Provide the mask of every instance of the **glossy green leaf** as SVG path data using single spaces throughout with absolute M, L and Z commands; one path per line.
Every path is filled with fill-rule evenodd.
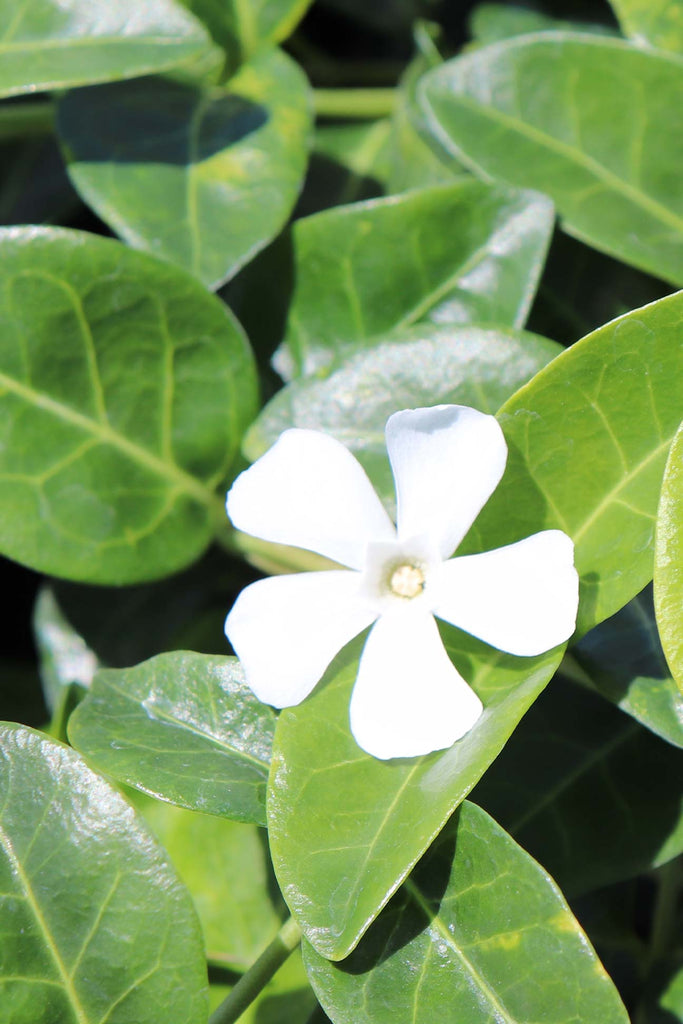
M 294 426 L 320 430 L 330 434 L 349 447 L 361 462 L 384 500 L 390 507 L 394 501 L 394 488 L 384 442 L 384 427 L 389 416 L 400 409 L 458 402 L 492 414 L 524 383 L 562 351 L 562 347 L 541 337 L 513 329 L 470 327 L 442 327 L 426 324 L 409 329 L 396 336 L 347 358 L 325 380 L 313 376 L 296 379 L 275 395 L 244 437 L 243 451 L 252 462 L 273 444 L 283 430 Z
M 206 24 L 215 40 L 225 49 L 231 62 L 237 64 L 247 59 L 257 50 L 284 40 L 289 36 L 305 13 L 312 0 L 181 0 L 185 5 Z
M 210 41 L 201 24 L 173 0 L 148 0 L 142 5 L 135 0 L 107 0 L 106 4 L 83 0 L 0 0 L 0 94 L 4 96 L 131 77 L 176 66 L 200 55 L 211 47 Z
M 133 582 L 169 574 L 198 558 L 224 520 L 223 500 L 214 492 L 225 481 L 243 430 L 254 412 L 256 386 L 251 354 L 242 332 L 225 307 L 182 271 L 109 240 L 58 229 L 16 228 L 0 232 L 3 273 L 0 295 L 0 499 L 3 509 L 0 544 L 4 554 L 46 573 L 100 583 Z
M 184 807 L 227 817 L 235 821 L 265 823 L 265 793 L 275 716 L 271 708 L 258 702 L 245 684 L 240 664 L 232 657 L 207 656 L 186 652 L 174 652 L 160 655 L 131 669 L 104 669 L 96 675 L 90 692 L 69 720 L 69 740 L 100 771 L 156 797 Z
M 109 784 L 91 771 L 74 751 L 22 726 L 0 725 L 0 789 L 2 793 L 0 820 L 0 898 L 3 926 L 0 935 L 0 992 L 3 1019 L 20 1024 L 102 1024 L 167 1024 L 171 1019 L 192 1024 L 206 1024 L 206 972 L 201 934 L 190 896 L 179 881 L 167 857 L 132 808 Z
M 574 539 L 581 587 L 578 627 L 580 634 L 612 615 L 652 579 L 655 516 L 667 452 L 681 418 L 683 361 L 683 293 L 678 293 L 608 323 L 564 352 L 505 404 L 498 415 L 508 443 L 508 460 L 505 477 L 478 519 L 462 550 L 478 547 L 485 535 L 489 547 L 511 543 L 541 528 L 558 527 Z
M 572 650 L 572 655 L 583 671 L 581 681 L 594 688 L 646 727 L 676 746 L 683 747 L 683 697 L 669 672 L 658 635 L 650 587 L 630 602 L 615 615 L 588 633 Z
M 477 44 L 488 45 L 516 36 L 545 31 L 565 30 L 587 32 L 595 32 L 601 34 L 616 34 L 613 30 L 601 24 L 584 22 L 572 22 L 552 17 L 538 10 L 500 3 L 481 3 L 476 6 L 470 18 L 469 28 Z
M 683 194 L 677 186 L 681 155 L 677 136 L 666 128 L 678 118 L 683 70 L 681 62 L 662 53 L 640 50 L 623 42 L 586 34 L 558 33 L 515 38 L 475 52 L 432 71 L 423 79 L 422 98 L 432 131 L 456 156 L 485 176 L 548 193 L 555 202 L 566 230 L 600 249 L 674 283 L 683 285 Z
M 632 38 L 636 43 L 674 52 L 679 54 L 683 53 L 683 0 L 609 0 L 626 35 Z
M 335 1024 L 401 1024 L 442 1019 L 446 1006 L 449 1019 L 465 1024 L 529 1024 L 564 1024 L 573 1021 L 627 1024 L 629 1019 L 621 999 L 553 880 L 485 812 L 466 802 L 351 956 L 341 964 L 331 964 L 306 944 L 303 954 L 315 992 Z
M 286 910 L 282 901 L 273 899 L 274 886 L 264 833 L 257 827 L 187 810 L 134 793 L 131 798 L 169 855 L 176 870 L 191 894 L 201 923 L 208 960 L 240 972 L 247 970 L 279 930 Z
M 380 761 L 364 753 L 354 742 L 348 727 L 348 708 L 364 637 L 349 644 L 332 663 L 322 682 L 304 703 L 281 712 L 276 729 L 268 799 L 269 836 L 274 865 L 282 893 L 309 941 L 322 955 L 337 960 L 346 956 L 472 787 L 501 750 L 513 729 L 551 677 L 561 658 L 561 648 L 534 659 L 521 659 L 496 652 L 449 626 L 441 629 L 449 652 L 462 676 L 472 685 L 485 704 L 485 712 L 468 734 L 447 750 L 418 758 Z M 336 808 L 332 828 L 329 809 Z
M 655 608 L 662 644 L 671 671 L 683 694 L 683 624 L 681 610 L 683 606 L 683 423 L 673 441 L 665 470 L 657 518 L 655 554 Z
M 565 892 L 573 895 L 634 876 L 673 858 L 683 851 L 683 816 L 680 799 L 683 783 L 683 752 L 668 745 L 596 695 L 558 678 L 550 685 L 520 723 L 506 747 L 478 785 L 473 796 L 526 850 L 544 865 Z
M 441 323 L 493 322 L 521 326 L 526 318 L 546 252 L 552 220 L 552 206 L 541 196 L 490 187 L 473 180 L 449 186 L 434 187 L 331 210 L 296 222 L 292 232 L 294 281 L 284 345 L 275 358 L 276 369 L 286 378 L 325 370 L 341 356 L 376 343 L 388 332 L 426 320 Z
M 295 204 L 306 165 L 306 140 L 310 122 L 308 84 L 298 67 L 280 51 L 270 50 L 246 65 L 222 88 L 200 88 L 160 77 L 71 91 L 59 106 L 58 127 L 67 155 L 70 178 L 85 201 L 128 243 L 177 264 L 211 287 L 221 284 L 279 232 Z

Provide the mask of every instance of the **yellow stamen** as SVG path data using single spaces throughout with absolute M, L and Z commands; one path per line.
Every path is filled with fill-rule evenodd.
M 419 567 L 412 564 L 400 564 L 393 572 L 390 579 L 390 587 L 393 593 L 400 597 L 410 599 L 417 597 L 424 590 L 425 584 L 425 578 L 423 572 Z

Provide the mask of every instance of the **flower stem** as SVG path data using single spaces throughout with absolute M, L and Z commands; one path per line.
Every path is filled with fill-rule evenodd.
M 349 89 L 316 89 L 313 94 L 316 116 L 323 117 L 361 119 L 371 120 L 388 116 L 393 112 L 396 101 L 396 90 L 391 88 L 353 88 Z
M 223 1002 L 219 1005 L 210 1018 L 209 1024 L 234 1024 L 262 990 L 298 945 L 301 939 L 301 931 L 293 918 L 289 918 L 283 925 L 275 938 L 247 972 L 243 975 Z
M 0 104 L 0 140 L 23 137 L 27 138 L 50 134 L 53 130 L 55 106 L 52 102 Z

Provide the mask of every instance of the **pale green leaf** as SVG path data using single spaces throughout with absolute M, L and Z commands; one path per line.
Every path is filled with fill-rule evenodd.
M 178 879 L 168 859 L 136 813 L 108 783 L 92 772 L 74 751 L 22 726 L 0 725 L 0 907 L 3 926 L 0 932 L 0 992 L 2 1020 L 18 1024 L 166 1024 L 170 1019 L 188 1024 L 205 1024 L 207 1011 L 206 970 L 200 929 L 190 897 Z
M 73 579 L 118 584 L 164 576 L 198 558 L 225 519 L 222 499 L 215 492 L 226 480 L 244 428 L 254 412 L 256 385 L 252 357 L 242 330 L 222 304 L 182 271 L 109 240 L 59 229 L 15 228 L 0 232 L 3 274 L 0 292 L 0 499 L 3 509 L 0 544 L 4 554 L 44 572 Z
M 679 54 L 683 53 L 683 0 L 610 0 L 625 34 L 631 37 L 636 43 L 674 52 Z
M 683 62 L 659 52 L 641 50 L 621 41 L 587 35 L 561 32 L 514 38 L 478 51 L 434 69 L 423 79 L 422 99 L 431 130 L 455 155 L 484 176 L 547 193 L 556 204 L 566 230 L 602 250 L 676 284 L 683 284 L 683 193 L 678 186 L 681 157 L 679 135 L 669 129 L 679 118 Z
M 655 557 L 655 607 L 662 644 L 671 671 L 683 694 L 683 423 L 673 441 L 665 470 L 657 518 Z

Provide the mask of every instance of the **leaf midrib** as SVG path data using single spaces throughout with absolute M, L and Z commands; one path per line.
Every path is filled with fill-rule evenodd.
M 213 508 L 218 504 L 223 505 L 216 495 L 196 478 L 185 472 L 176 465 L 164 461 L 145 448 L 115 431 L 107 424 L 96 422 L 62 403 L 0 372 L 0 385 L 26 401 L 46 411 L 95 438 L 103 444 L 109 445 L 121 451 L 157 476 L 164 479 L 208 508 Z

